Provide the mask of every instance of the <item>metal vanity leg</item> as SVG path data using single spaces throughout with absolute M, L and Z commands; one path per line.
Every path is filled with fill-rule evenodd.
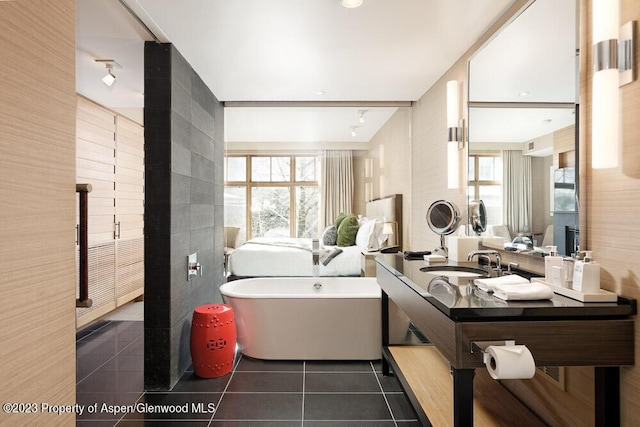
M 381 318 L 382 326 L 381 324 L 382 340 L 382 347 L 386 349 L 389 344 L 389 300 L 388 296 L 386 292 L 382 291 L 381 296 Z M 387 360 L 383 355 L 382 360 L 382 370 L 383 376 L 390 376 L 390 368 Z
M 619 367 L 595 367 L 595 426 L 620 426 L 620 388 Z
M 452 367 L 453 378 L 454 422 L 454 427 L 473 426 L 474 421 L 473 416 L 473 381 L 475 370 L 473 369 L 457 369 Z

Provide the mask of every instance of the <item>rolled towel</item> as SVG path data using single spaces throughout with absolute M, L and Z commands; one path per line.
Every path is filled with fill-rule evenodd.
M 527 279 L 517 275 L 513 274 L 493 278 L 475 279 L 474 282 L 478 289 L 487 292 L 493 292 L 496 285 L 513 285 L 527 283 L 531 283 Z
M 493 296 L 503 300 L 543 300 L 552 299 L 554 294 L 553 290 L 546 284 L 533 282 L 535 283 L 529 283 L 510 285 L 495 285 Z

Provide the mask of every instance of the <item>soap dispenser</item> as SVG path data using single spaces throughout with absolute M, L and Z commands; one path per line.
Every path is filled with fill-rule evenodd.
M 545 281 L 548 285 L 553 283 L 553 272 L 555 267 L 562 269 L 563 263 L 563 257 L 559 256 L 557 250 L 557 246 L 549 246 L 550 250 L 549 255 L 545 256 Z
M 584 293 L 597 293 L 600 289 L 600 266 L 597 262 L 593 260 L 591 251 L 585 251 L 584 259 L 576 261 L 574 266 L 573 287 L 574 290 Z

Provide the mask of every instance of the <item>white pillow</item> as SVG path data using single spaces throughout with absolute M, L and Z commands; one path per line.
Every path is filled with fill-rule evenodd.
M 372 234 L 373 236 L 375 225 L 375 220 L 362 219 L 360 223 L 360 226 L 356 235 L 356 239 L 355 244 L 365 251 L 369 251 L 369 244 Z
M 387 237 L 382 234 L 383 228 L 383 222 L 375 219 L 363 219 L 358 230 L 356 237 L 356 245 L 366 252 L 378 251 Z

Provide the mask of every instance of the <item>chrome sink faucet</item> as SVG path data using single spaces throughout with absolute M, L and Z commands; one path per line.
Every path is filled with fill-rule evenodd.
M 317 239 L 313 239 L 312 242 L 312 253 L 313 273 L 314 279 L 319 280 L 319 260 L 320 256 L 319 249 L 319 240 Z
M 493 255 L 496 259 L 496 266 L 494 270 L 498 277 L 502 275 L 501 256 L 499 252 L 495 250 L 477 250 L 469 253 L 468 256 L 468 261 L 472 261 L 475 256 L 482 257 Z

